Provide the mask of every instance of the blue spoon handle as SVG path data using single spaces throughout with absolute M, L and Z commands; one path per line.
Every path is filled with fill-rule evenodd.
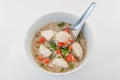
M 92 2 L 85 12 L 84 13 L 80 18 L 75 24 L 73 24 L 71 29 L 77 30 L 76 37 L 75 35 L 74 40 L 76 40 L 79 33 L 82 27 L 85 22 L 85 21 L 95 7 L 95 2 Z

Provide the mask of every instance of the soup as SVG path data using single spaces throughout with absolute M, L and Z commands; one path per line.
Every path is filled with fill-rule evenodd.
M 76 40 L 74 42 L 74 37 L 76 34 L 76 30 L 70 30 L 70 26 L 73 24 L 62 22 L 51 22 L 53 23 L 49 23 L 41 27 L 35 34 L 33 38 L 31 47 L 32 51 L 32 53 L 37 64 L 44 69 L 51 72 L 58 73 L 67 72 L 72 70 L 78 67 L 84 58 L 85 55 L 87 51 L 87 43 L 82 31 L 79 34 Z

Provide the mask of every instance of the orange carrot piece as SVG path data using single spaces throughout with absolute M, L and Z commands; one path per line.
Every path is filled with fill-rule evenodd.
M 70 29 L 68 28 L 66 28 L 63 30 L 69 33 L 70 31 Z
M 51 61 L 50 60 L 49 58 L 45 58 L 44 61 L 45 64 L 47 64 Z
M 45 42 L 45 38 L 41 37 L 39 40 L 40 43 L 44 43 Z
M 59 49 L 55 52 L 57 52 L 57 54 L 61 54 L 61 50 Z
M 72 48 L 71 44 L 70 46 L 69 44 L 68 49 L 71 50 Z
M 71 53 L 67 56 L 70 56 L 72 59 L 73 55 Z
M 72 43 L 75 41 L 72 39 L 69 40 L 71 44 Z
M 77 59 L 71 54 L 70 54 L 66 57 L 66 61 L 69 62 L 76 62 Z
M 71 57 L 69 56 L 67 56 L 66 59 L 66 61 L 70 62 L 71 61 Z
M 42 61 L 43 60 L 43 56 L 41 55 L 39 55 L 38 58 L 38 60 Z
M 72 54 L 70 54 L 66 57 L 66 61 L 70 62 L 72 59 Z
M 63 42 L 63 45 L 66 45 L 67 43 L 68 42 Z
M 78 59 L 74 58 L 73 57 L 72 62 L 76 62 L 76 60 Z
M 63 46 L 63 43 L 62 42 L 58 42 L 58 46 L 61 47 Z

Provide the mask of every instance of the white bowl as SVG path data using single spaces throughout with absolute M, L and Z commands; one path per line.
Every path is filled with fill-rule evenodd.
M 55 13 L 51 13 L 44 16 L 40 18 L 34 23 L 33 24 L 29 29 L 26 36 L 25 45 L 26 53 L 28 57 L 31 61 L 37 70 L 40 70 L 40 72 L 42 71 L 49 74 L 56 75 L 63 75 L 72 73 L 83 67 L 88 60 L 88 56 L 89 56 L 91 51 L 93 47 L 93 40 L 92 36 L 91 31 L 86 23 L 83 28 L 83 30 L 82 28 L 85 38 L 86 36 L 87 44 L 87 52 L 85 57 L 81 64 L 75 69 L 72 70 L 64 73 L 55 73 L 47 71 L 38 66 L 38 65 L 35 61 L 32 54 L 31 49 L 31 43 L 34 35 L 38 29 L 42 28 L 40 27 L 48 23 L 58 21 L 62 21 L 70 23 L 72 23 L 72 24 L 76 22 L 79 18 L 80 17 L 72 14 L 61 12 L 57 12 Z

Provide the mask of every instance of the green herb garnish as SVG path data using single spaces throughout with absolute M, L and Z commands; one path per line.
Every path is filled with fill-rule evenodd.
M 76 39 L 78 40 L 76 41 L 80 43 L 80 39 Z
M 51 48 L 55 50 L 57 50 L 56 46 L 55 45 L 51 45 Z
M 65 25 L 65 22 L 62 22 L 57 24 L 60 28 L 61 27 Z
M 53 59 L 53 55 L 52 54 L 49 58 L 51 61 Z
M 51 41 L 50 44 L 52 49 L 57 50 L 57 49 L 56 45 L 54 41 Z
M 74 64 L 70 64 L 69 66 L 70 68 L 74 68 Z
M 68 51 L 68 48 L 66 47 L 61 49 L 64 49 L 62 50 Z
M 44 64 L 42 63 L 40 63 L 40 66 L 44 66 Z
M 61 49 L 62 52 L 65 57 L 66 55 L 68 51 L 67 51 L 63 49 Z
M 77 42 L 80 42 L 80 35 L 78 35 L 77 40 Z
M 80 38 L 80 34 L 79 34 L 77 38 Z
M 68 52 L 68 48 L 62 48 L 61 50 L 64 56 L 66 56 L 67 52 Z
M 65 71 L 64 70 L 64 68 L 61 68 L 61 72 Z
M 63 58 L 60 56 L 56 57 L 59 58 Z

